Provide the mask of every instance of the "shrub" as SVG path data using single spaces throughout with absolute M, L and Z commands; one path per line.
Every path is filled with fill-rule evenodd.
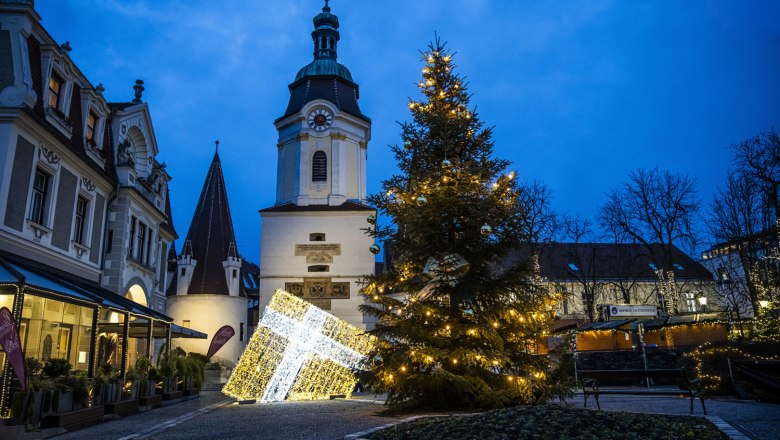
M 57 378 L 65 376 L 69 373 L 72 367 L 70 363 L 67 359 L 59 358 L 51 358 L 44 363 L 43 370 L 43 374 L 48 377 L 53 378 Z

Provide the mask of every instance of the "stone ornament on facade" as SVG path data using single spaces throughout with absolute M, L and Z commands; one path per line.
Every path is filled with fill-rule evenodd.
M 55 166 L 59 164 L 60 158 L 54 151 L 41 143 L 39 151 L 39 159 L 45 159 L 50 165 Z
M 331 300 L 346 299 L 350 298 L 350 282 L 335 282 L 330 278 L 304 278 L 303 282 L 285 282 L 285 290 L 293 295 L 311 303 L 326 310 L 331 310 Z
M 81 180 L 81 184 L 83 188 L 90 192 L 94 192 L 96 188 L 96 184 L 95 184 L 88 178 L 84 176 L 83 176 Z
M 331 263 L 333 262 L 333 257 L 336 256 L 341 255 L 341 244 L 295 244 L 295 256 L 306 256 L 306 263 L 310 264 Z
M 131 167 L 135 165 L 135 159 L 134 157 L 135 153 L 134 148 L 130 139 L 126 138 L 123 142 L 118 145 L 117 158 L 117 166 L 131 166 Z M 125 127 L 123 125 L 123 130 Z

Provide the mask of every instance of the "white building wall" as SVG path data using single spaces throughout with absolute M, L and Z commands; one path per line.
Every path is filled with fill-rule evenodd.
M 195 294 L 171 296 L 167 297 L 167 314 L 175 318 L 174 324 L 182 326 L 185 320 L 190 320 L 188 327 L 207 334 L 208 339 L 194 339 L 182 338 L 174 339 L 174 344 L 189 352 L 196 352 L 206 355 L 211 341 L 216 331 L 224 325 L 231 325 L 236 333 L 214 356 L 236 363 L 244 350 L 247 339 L 247 298 L 222 295 Z M 241 340 L 241 331 L 242 325 L 244 330 L 243 340 Z
M 366 221 L 369 211 L 342 212 L 324 211 L 311 212 L 263 213 L 261 243 L 260 309 L 262 312 L 277 288 L 285 289 L 285 283 L 292 282 L 302 283 L 305 278 L 330 278 L 332 282 L 350 282 L 349 299 L 331 298 L 331 313 L 355 326 L 366 329 L 372 329 L 374 324 L 373 317 L 366 317 L 358 310 L 358 306 L 364 303 L 364 298 L 358 293 L 362 286 L 358 283 L 361 277 L 374 273 L 375 259 L 368 249 L 374 241 L 360 229 L 368 226 Z M 333 255 L 332 263 L 307 263 L 305 255 L 295 255 L 296 244 L 313 244 L 340 245 L 340 255 Z M 316 264 L 328 265 L 328 272 L 308 272 L 308 267 Z M 311 233 L 325 233 L 325 241 L 309 241 Z

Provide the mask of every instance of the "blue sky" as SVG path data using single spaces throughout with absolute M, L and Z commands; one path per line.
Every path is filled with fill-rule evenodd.
M 544 181 L 553 189 L 555 209 L 592 217 L 607 191 L 623 180 L 632 168 L 655 165 L 696 177 L 705 204 L 725 178 L 731 156 L 728 146 L 780 124 L 780 1 L 576 1 L 400 0 L 391 2 L 333 0 L 330 5 L 341 21 L 339 61 L 347 66 L 360 86 L 360 109 L 374 121 L 368 153 L 368 188 L 371 193 L 396 169 L 387 145 L 400 143 L 398 121 L 408 120 L 407 96 L 417 98 L 421 64 L 418 52 L 438 33 L 454 52 L 459 73 L 466 76 L 482 121 L 495 128 L 496 155 L 511 160 L 523 179 Z M 162 161 L 167 161 L 175 226 L 181 237 L 185 235 L 218 138 L 239 251 L 252 262 L 259 259 L 260 218 L 257 210 L 274 204 L 277 136 L 272 122 L 287 108 L 288 86 L 298 69 L 312 60 L 311 20 L 324 4 L 318 0 L 288 0 L 283 2 L 190 0 L 185 1 L 39 0 L 35 4 L 49 33 L 59 42 L 70 41 L 74 61 L 93 84 L 103 83 L 109 101 L 129 101 L 135 79 L 145 80 L 144 100 L 150 105 Z

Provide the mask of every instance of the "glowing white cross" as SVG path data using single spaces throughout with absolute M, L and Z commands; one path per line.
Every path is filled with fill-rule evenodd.
M 268 328 L 275 333 L 289 341 L 283 356 L 264 392 L 261 401 L 283 401 L 292 387 L 304 362 L 312 356 L 317 355 L 331 360 L 345 367 L 356 369 L 362 365 L 366 358 L 359 353 L 322 334 L 322 330 L 328 314 L 315 306 L 310 306 L 307 311 L 302 321 L 298 321 L 267 307 L 259 324 Z

